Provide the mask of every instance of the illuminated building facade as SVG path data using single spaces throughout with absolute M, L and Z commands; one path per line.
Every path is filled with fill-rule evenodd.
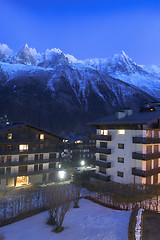
M 9 187 L 19 186 L 37 183 L 41 183 L 50 181 L 54 180 L 58 167 L 59 169 L 61 159 L 60 154 L 62 146 L 63 139 L 60 137 L 47 131 L 38 128 L 27 124 L 14 124 L 12 125 L 5 125 L 1 126 L 0 131 L 0 188 Z
M 115 114 L 99 120 L 95 121 L 91 123 L 97 130 L 96 137 L 96 158 L 95 162 L 96 168 L 96 172 L 94 173 L 94 177 L 105 181 L 112 181 L 127 184 L 131 183 L 144 184 L 156 184 L 160 183 L 160 107 L 158 106 L 156 107 L 148 106 L 141 109 L 127 109 L 120 111 Z

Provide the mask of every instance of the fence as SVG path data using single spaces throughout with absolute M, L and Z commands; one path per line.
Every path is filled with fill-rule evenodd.
M 126 201 L 126 202 L 120 198 L 117 197 L 117 198 L 113 195 L 109 193 L 93 192 L 87 192 L 89 193 L 84 193 L 82 196 L 87 199 L 91 200 L 103 206 L 119 210 L 133 210 L 135 207 L 136 206 L 143 209 L 158 212 L 160 212 L 160 196 L 157 196 L 150 199 L 146 199 L 141 201 L 129 202 Z

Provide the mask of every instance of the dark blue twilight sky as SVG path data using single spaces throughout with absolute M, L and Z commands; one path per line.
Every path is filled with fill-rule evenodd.
M 135 61 L 139 64 L 160 64 L 160 0 L 149 0 L 151 1 L 144 0 L 0 0 L 0 43 L 5 43 L 11 48 L 17 51 L 27 42 L 30 47 L 34 47 L 41 52 L 49 48 L 59 48 L 65 53 L 69 53 L 80 59 L 100 57 L 109 57 L 123 50 Z

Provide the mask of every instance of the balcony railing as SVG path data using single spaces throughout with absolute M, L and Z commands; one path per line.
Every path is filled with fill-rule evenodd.
M 59 149 L 55 148 L 43 149 L 38 149 L 34 148 L 36 149 L 32 148 L 34 149 L 23 150 L 25 151 L 16 150 L 12 149 L 14 150 L 11 149 L 10 151 L 10 149 L 2 151 L 0 151 L 0 155 L 13 155 L 26 154 L 30 154 L 35 153 L 33 154 L 40 153 L 52 153 L 59 152 Z
M 111 149 L 105 148 L 98 148 L 98 146 L 95 150 L 96 153 L 109 154 L 111 154 Z
M 1 143 L 6 144 L 13 144 L 17 143 L 21 144 L 34 143 L 45 143 L 50 141 L 46 139 L 43 140 L 31 138 L 23 139 L 24 138 L 18 139 L 13 139 L 15 138 L 11 139 L 7 139 L 4 138 L 0 139 L 0 145 Z
M 93 136 L 92 134 L 92 139 L 97 140 L 111 141 L 112 141 L 112 136 L 110 135 L 98 135 L 94 134 Z
M 158 123 L 153 123 L 148 127 L 154 129 L 159 129 L 160 128 L 160 124 Z
M 13 173 L 4 172 L 6 173 L 0 173 L 0 178 L 10 178 L 20 176 L 27 176 L 39 174 L 45 173 L 49 173 L 54 172 L 54 173 L 58 172 L 59 169 L 55 168 L 57 169 L 53 168 L 49 168 L 51 169 L 36 170 L 29 171 L 25 172 L 27 171 L 20 171 Z
M 111 162 L 103 161 L 95 160 L 95 161 L 94 165 L 106 168 L 111 168 Z
M 145 137 L 133 137 L 133 143 L 144 144 L 149 144 L 160 143 L 160 138 Z
M 134 152 L 132 154 L 132 159 L 143 160 L 147 161 L 148 160 L 160 158 L 160 152 L 152 153 L 146 153 L 146 154 Z
M 57 162 L 61 162 L 62 160 L 62 158 L 54 158 L 50 159 L 45 159 L 31 160 L 20 162 L 22 161 L 16 161 L 12 162 L 12 161 L 10 162 L 0 163 L 0 167 L 19 166 L 25 165 L 29 165 L 41 163 L 48 163 Z
M 99 180 L 102 180 L 107 182 L 110 181 L 110 176 L 108 175 L 104 175 L 96 173 L 92 171 L 88 171 L 89 176 L 93 178 L 95 178 Z
M 151 169 L 152 170 L 147 170 L 145 171 L 140 169 L 134 168 L 132 168 L 132 175 L 144 177 L 147 177 L 160 173 L 160 166 L 159 168 Z

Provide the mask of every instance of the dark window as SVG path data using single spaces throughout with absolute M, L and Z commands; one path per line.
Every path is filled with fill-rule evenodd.
M 102 167 L 99 167 L 99 172 L 105 174 L 106 174 L 106 168 Z
M 124 158 L 120 157 L 118 157 L 118 162 L 120 163 L 124 163 Z
M 119 150 L 120 149 L 124 149 L 124 144 L 120 143 L 118 145 Z
M 40 154 L 40 158 L 42 161 L 43 157 L 43 154 Z
M 0 174 L 4 175 L 5 171 L 5 168 L 0 168 Z
M 10 150 L 12 149 L 12 145 L 10 144 L 7 146 L 9 151 Z
M 56 163 L 49 163 L 49 168 L 55 168 L 56 167 Z
M 11 167 L 7 167 L 6 170 L 6 174 L 10 174 L 11 172 Z
M 7 163 L 9 163 L 10 165 L 12 158 L 12 156 L 7 156 Z
M 27 172 L 27 166 L 19 166 L 19 173 L 20 173 L 23 172 L 21 173 Z
M 20 155 L 19 158 L 19 162 L 22 163 L 26 163 L 28 160 L 28 155 Z
M 158 174 L 154 174 L 156 175 L 153 175 L 153 184 L 157 184 L 158 182 Z
M 107 155 L 103 154 L 100 154 L 99 160 L 107 161 Z
M 49 173 L 49 180 L 54 180 L 55 178 L 55 174 L 53 173 Z
M 34 159 L 36 161 L 38 161 L 38 154 L 35 154 Z
M 154 130 L 154 136 L 155 138 L 159 138 L 159 131 L 158 130 Z
M 158 159 L 154 159 L 154 168 L 158 168 Z
M 44 149 L 43 148 L 43 144 L 40 144 L 40 150 Z
M 5 160 L 5 158 L 6 157 L 2 156 L 0 158 L 0 163 L 4 164 Z
M 124 176 L 124 173 L 119 171 L 117 171 L 117 176 L 122 177 Z
M 158 151 L 158 145 L 154 145 L 154 153 L 157 153 Z
M 100 148 L 107 148 L 107 142 L 100 142 Z
M 43 170 L 43 164 L 39 164 L 39 170 Z
M 53 159 L 56 158 L 56 153 L 50 153 L 49 155 L 49 159 Z
M 34 171 L 38 171 L 38 164 L 35 164 L 34 167 Z

